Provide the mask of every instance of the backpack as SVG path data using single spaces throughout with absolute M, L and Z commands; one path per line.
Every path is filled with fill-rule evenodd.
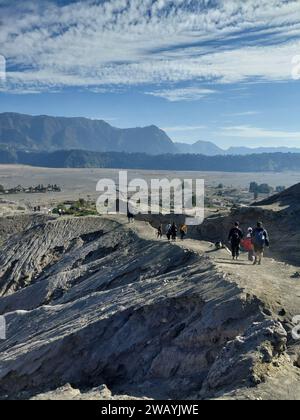
M 241 244 L 243 248 L 244 248 L 246 252 L 249 252 L 253 250 L 253 248 L 252 239 L 250 238 L 246 238 L 246 239 L 241 241 Z
M 261 246 L 264 246 L 266 242 L 266 239 L 264 230 L 256 230 L 254 233 L 254 244 Z
M 177 227 L 173 225 L 171 228 L 171 231 L 170 229 L 171 234 L 176 234 L 178 231 Z
M 240 242 L 241 238 L 241 236 L 240 232 L 238 228 L 235 228 L 233 232 L 232 233 L 232 239 L 231 237 L 232 242 L 236 243 Z

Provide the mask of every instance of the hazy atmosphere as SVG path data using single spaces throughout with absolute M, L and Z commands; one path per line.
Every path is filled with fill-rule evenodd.
M 200 140 L 212 141 L 224 149 L 233 146 L 283 146 L 300 147 L 299 107 L 300 43 L 299 0 L 249 0 L 245 1 L 229 0 L 208 1 L 200 0 L 172 1 L 168 0 L 58 1 L 0 1 L 1 23 L 0 30 L 1 54 L 5 57 L 7 66 L 6 83 L 2 83 L 0 97 L 0 112 L 11 111 L 35 115 L 78 116 L 104 120 L 119 128 L 155 125 L 165 130 L 172 140 L 190 143 Z
M 201 415 L 201 401 L 223 401 L 300 400 L 300 75 L 300 0 L 0 0 L 0 401 L 97 401 L 86 408 L 95 416 L 117 417 Z

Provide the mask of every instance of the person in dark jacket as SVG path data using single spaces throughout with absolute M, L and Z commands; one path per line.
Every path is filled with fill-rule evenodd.
M 135 220 L 135 215 L 131 212 L 129 202 L 127 204 L 127 215 L 128 221 L 129 223 L 133 223 Z
M 162 224 L 160 224 L 157 230 L 157 237 L 158 239 L 162 239 L 163 235 L 163 228 Z
M 175 223 L 175 221 L 172 225 L 170 233 L 171 233 L 172 240 L 175 241 L 176 241 L 177 237 L 178 228 L 177 227 Z
M 255 257 L 254 265 L 261 265 L 264 253 L 265 247 L 271 246 L 270 245 L 269 236 L 267 231 L 264 227 L 262 222 L 258 222 L 257 227 L 253 230 L 252 237 L 252 242 L 254 247 Z
M 228 240 L 231 243 L 232 255 L 233 260 L 238 260 L 240 253 L 240 244 L 243 237 L 244 236 L 242 230 L 241 231 L 239 222 L 236 222 L 234 226 L 230 231 L 229 235 Z
M 135 221 L 135 217 L 128 209 L 127 214 L 128 222 L 131 223 L 133 223 Z
M 168 223 L 166 227 L 166 235 L 169 242 L 171 238 L 171 232 L 172 224 L 170 223 Z

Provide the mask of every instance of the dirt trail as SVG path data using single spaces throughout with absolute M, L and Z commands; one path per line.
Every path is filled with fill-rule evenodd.
M 268 256 L 268 250 L 261 266 L 255 266 L 248 261 L 247 254 L 242 254 L 239 261 L 232 261 L 231 256 L 226 250 L 215 251 L 214 244 L 207 242 L 188 239 L 169 244 L 171 246 L 177 246 L 203 254 L 212 260 L 218 271 L 225 275 L 227 280 L 237 285 L 247 293 L 258 298 L 263 303 L 266 315 L 280 321 L 290 329 L 292 325 L 292 319 L 300 313 L 300 278 L 295 277 L 295 273 L 299 272 L 299 267 L 276 261 Z M 279 369 L 275 376 L 270 376 L 267 382 L 260 385 L 251 391 L 243 389 L 224 396 L 224 399 L 260 400 L 265 399 L 285 399 L 287 394 L 289 400 L 299 400 L 299 382 L 300 378 L 299 369 L 295 369 L 290 363 Z M 148 224 L 137 222 L 131 228 L 139 235 L 145 238 L 153 240 L 156 236 L 155 230 Z M 299 346 L 298 342 L 291 340 L 288 350 L 288 354 L 299 362 Z
M 280 398 L 299 399 L 300 371 L 297 367 L 300 350 L 300 343 L 287 336 L 291 319 L 299 310 L 299 279 L 290 278 L 297 269 L 267 258 L 262 267 L 252 267 L 243 256 L 239 262 L 232 262 L 230 255 L 223 250 L 215 252 L 212 243 L 188 239 L 176 243 L 158 242 L 155 229 L 145 222 L 128 223 L 126 217 L 90 217 L 80 218 L 64 217 L 28 229 L 19 237 L 12 237 L 1 255 L 3 295 L 0 299 L 0 313 L 6 317 L 8 338 L 0 345 L 0 395 L 18 396 L 26 389 L 29 397 L 56 389 L 68 383 L 87 390 L 104 383 L 118 395 L 169 399 L 176 398 L 273 399 Z
M 300 278 L 292 278 L 300 268 L 276 261 L 268 257 L 268 251 L 266 251 L 266 257 L 263 262 L 263 266 L 254 266 L 248 260 L 246 254 L 242 254 L 239 261 L 232 261 L 230 256 L 226 250 L 214 251 L 214 245 L 208 242 L 187 239 L 184 241 L 177 240 L 177 243 L 170 243 L 170 246 L 179 246 L 185 249 L 194 251 L 208 256 L 214 263 L 220 272 L 226 274 L 229 280 L 233 282 L 250 294 L 258 297 L 273 314 L 277 314 L 282 320 L 289 319 L 300 314 Z M 135 232 L 141 237 L 150 240 L 158 240 L 156 237 L 156 231 L 148 224 L 137 221 L 133 224 L 127 226 Z M 166 239 L 161 240 L 166 242 Z

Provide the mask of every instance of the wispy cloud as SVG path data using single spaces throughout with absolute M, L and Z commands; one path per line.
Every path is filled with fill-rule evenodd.
M 110 123 L 112 123 L 118 120 L 118 118 L 117 117 L 101 116 L 97 117 L 99 116 L 90 116 L 86 117 L 88 118 L 95 121 L 104 121 Z
M 0 53 L 6 57 L 8 64 L 7 83 L 6 88 L 16 90 L 49 90 L 67 87 L 82 87 L 93 90 L 97 89 L 161 83 L 168 84 L 191 81 L 198 87 L 189 89 L 163 89 L 147 93 L 173 101 L 198 99 L 210 93 L 198 86 L 202 83 L 231 83 L 263 80 L 274 81 L 291 79 L 291 58 L 300 53 L 300 27 L 299 0 L 218 0 L 214 1 L 202 0 L 82 0 L 62 6 L 62 2 L 48 1 L 38 2 L 29 0 L 21 1 L 2 2 L 0 8 Z
M 1 83 L 5 82 L 6 78 L 6 62 L 5 58 L 1 55 L 0 56 L 0 83 Z
M 223 114 L 224 116 L 229 117 L 244 117 L 260 115 L 262 113 L 259 111 L 244 111 L 246 112 L 241 112 L 231 113 Z
M 300 132 L 285 131 L 279 130 L 269 130 L 245 125 L 242 126 L 223 127 L 221 130 L 222 135 L 228 137 L 233 137 L 253 139 L 280 139 L 284 140 L 293 139 L 300 140 Z
M 146 94 L 154 96 L 163 98 L 171 102 L 186 101 L 191 101 L 198 100 L 209 95 L 216 93 L 216 91 L 211 89 L 207 89 L 194 87 L 190 87 L 188 88 L 180 88 L 168 89 L 158 90 L 151 92 L 146 92 Z

